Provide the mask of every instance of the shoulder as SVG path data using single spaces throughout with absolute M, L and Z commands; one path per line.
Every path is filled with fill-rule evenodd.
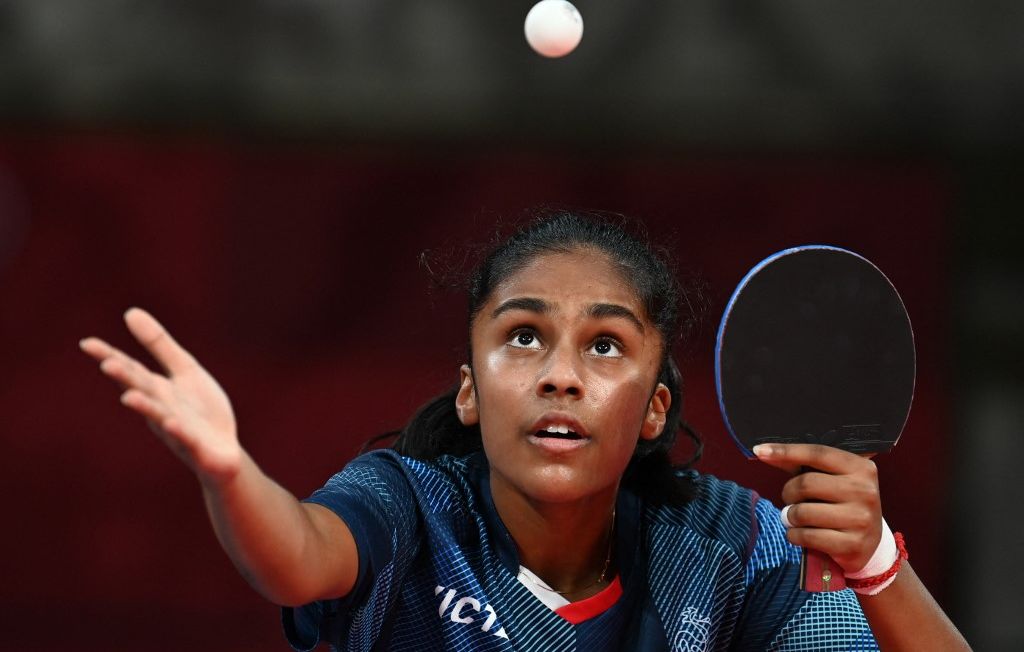
M 695 471 L 686 471 L 681 473 L 697 488 L 693 500 L 681 505 L 647 505 L 647 518 L 656 523 L 664 525 L 674 525 L 689 528 L 705 536 L 720 537 L 738 526 L 742 528 L 749 527 L 758 497 L 756 493 L 731 481 L 723 480 L 711 475 L 700 474 Z
M 317 493 L 359 493 L 385 503 L 415 501 L 431 512 L 460 511 L 472 494 L 484 469 L 477 455 L 458 458 L 445 455 L 430 462 L 402 456 L 391 449 L 370 451 L 352 460 L 338 473 L 331 477 Z
M 728 548 L 737 556 L 743 558 L 749 557 L 758 530 L 756 508 L 759 498 L 755 492 L 732 482 L 692 471 L 682 472 L 696 487 L 695 498 L 683 505 L 648 505 L 645 510 L 645 521 L 657 529 L 685 530 L 694 536 L 706 542 L 715 542 Z
M 799 549 L 787 541 L 785 529 L 782 525 L 778 508 L 768 500 L 761 497 L 755 491 L 728 480 L 690 470 L 678 472 L 695 487 L 694 499 L 682 505 L 646 503 L 643 508 L 643 521 L 648 537 L 670 541 L 688 541 L 693 545 L 728 549 L 734 558 L 748 564 L 747 577 L 758 571 L 799 561 Z

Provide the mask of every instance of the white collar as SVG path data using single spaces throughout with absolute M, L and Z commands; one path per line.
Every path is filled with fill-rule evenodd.
M 517 577 L 518 581 L 524 585 L 530 592 L 553 611 L 571 603 L 566 598 L 554 590 L 535 574 L 524 566 L 520 565 Z

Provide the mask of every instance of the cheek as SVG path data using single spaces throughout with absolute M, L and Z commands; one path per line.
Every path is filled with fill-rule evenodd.
M 638 413 L 643 414 L 646 410 L 650 392 L 649 383 L 646 375 L 637 373 L 624 378 L 601 378 L 596 380 L 590 388 L 591 397 L 596 403 L 606 405 L 615 405 L 616 413 L 624 415 Z
M 511 356 L 501 350 L 485 356 L 479 362 L 483 365 L 479 368 L 478 387 L 482 387 L 486 394 L 495 396 L 508 395 L 515 392 L 531 391 L 537 372 L 529 358 Z
M 500 428 L 507 422 L 513 422 L 522 403 L 524 394 L 532 393 L 533 385 L 531 372 L 524 365 L 499 354 L 493 354 L 479 359 L 475 374 L 476 399 L 481 428 L 485 439 L 491 431 Z
M 607 384 L 599 390 L 592 393 L 593 404 L 606 415 L 605 424 L 609 431 L 618 433 L 616 449 L 627 458 L 631 456 L 639 440 L 650 397 L 650 389 L 647 385 L 647 379 L 638 377 L 626 383 Z

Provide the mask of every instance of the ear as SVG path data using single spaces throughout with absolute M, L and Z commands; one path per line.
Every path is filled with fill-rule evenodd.
M 466 426 L 476 425 L 479 422 L 476 395 L 472 371 L 469 366 L 464 364 L 460 368 L 460 387 L 455 400 L 456 412 L 461 423 Z
M 672 401 L 671 392 L 664 384 L 659 382 L 649 402 L 640 435 L 642 439 L 653 440 L 660 436 L 665 426 L 667 414 Z

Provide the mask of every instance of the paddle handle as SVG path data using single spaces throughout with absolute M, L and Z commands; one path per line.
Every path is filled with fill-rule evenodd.
M 825 553 L 812 549 L 802 548 L 800 575 L 800 590 L 816 593 L 838 591 L 846 588 L 845 578 L 842 567 L 840 566 Z M 798 473 L 803 473 L 814 470 L 808 467 L 802 467 Z
M 823 592 L 838 591 L 846 588 L 845 579 L 842 568 L 827 555 L 817 550 L 803 548 L 802 553 L 800 575 L 800 589 L 809 592 Z

